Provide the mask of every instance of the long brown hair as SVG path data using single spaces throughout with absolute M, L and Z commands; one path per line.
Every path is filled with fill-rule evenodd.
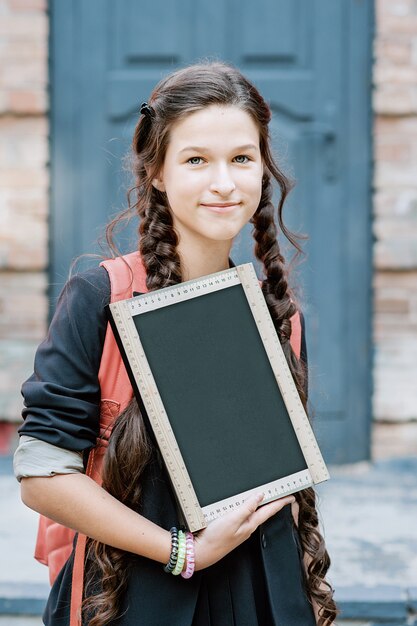
M 271 148 L 268 124 L 271 118 L 270 108 L 255 87 L 234 66 L 217 61 L 207 61 L 183 68 L 162 79 L 147 100 L 154 110 L 154 116 L 140 115 L 134 132 L 131 155 L 135 184 L 128 192 L 128 208 L 109 223 L 105 232 L 112 253 L 117 254 L 114 239 L 115 230 L 133 215 L 139 216 L 139 248 L 147 273 L 146 284 L 149 291 L 182 282 L 181 262 L 177 249 L 178 239 L 166 194 L 154 188 L 152 181 L 162 168 L 172 125 L 191 113 L 213 104 L 237 107 L 250 115 L 259 129 L 260 147 L 264 165 L 261 200 L 250 222 L 253 226 L 254 254 L 262 264 L 265 276 L 262 289 L 288 363 L 303 404 L 307 412 L 305 364 L 295 356 L 290 343 L 291 318 L 300 307 L 289 283 L 288 269 L 277 238 L 276 213 L 280 231 L 300 254 L 302 250 L 295 235 L 284 226 L 282 213 L 285 200 L 294 183 L 276 165 Z M 112 433 L 103 468 L 103 487 L 129 507 L 138 510 L 141 493 L 139 477 L 150 457 L 150 445 L 137 403 L 135 399 L 118 418 Z M 86 581 L 83 611 L 92 615 L 90 626 L 102 625 L 116 618 L 121 608 L 121 600 L 128 582 L 130 555 L 90 539 L 86 562 Z M 299 532 L 302 548 L 311 558 L 306 575 L 306 585 L 310 598 L 316 601 L 320 609 L 319 626 L 333 623 L 338 613 L 331 585 L 324 579 L 331 563 L 319 527 L 314 487 L 295 493 L 299 508 Z M 280 196 L 277 210 L 272 203 L 273 179 L 279 184 Z M 94 594 L 93 580 L 102 581 Z

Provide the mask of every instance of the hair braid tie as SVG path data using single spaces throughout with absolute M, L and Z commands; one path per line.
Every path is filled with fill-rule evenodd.
M 152 122 L 155 117 L 155 112 L 154 108 L 145 101 L 140 105 L 140 115 L 141 115 L 140 132 L 137 136 L 136 139 L 135 149 L 138 154 L 142 153 L 143 148 L 146 144 L 153 125 Z
M 153 118 L 155 116 L 155 112 L 154 108 L 145 101 L 141 105 L 140 109 L 140 113 L 145 115 L 145 116 L 149 118 Z

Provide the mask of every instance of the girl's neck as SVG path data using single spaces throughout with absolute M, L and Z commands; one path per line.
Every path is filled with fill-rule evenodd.
M 222 250 L 218 249 L 213 251 L 207 250 L 187 249 L 186 253 L 178 246 L 178 251 L 181 259 L 182 273 L 182 280 L 185 281 L 228 269 L 234 264 L 230 259 L 230 244 L 226 248 L 224 245 Z

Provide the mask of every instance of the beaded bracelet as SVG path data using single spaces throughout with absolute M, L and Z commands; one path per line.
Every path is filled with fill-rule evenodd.
M 169 560 L 167 564 L 163 568 L 166 573 L 171 573 L 175 568 L 177 562 L 179 542 L 178 534 L 178 530 L 175 526 L 170 529 L 171 537 L 171 552 Z
M 186 579 L 190 578 L 193 575 L 195 567 L 195 556 L 194 539 L 194 535 L 190 532 L 186 532 L 186 570 L 181 572 L 181 576 Z
M 172 572 L 173 575 L 177 575 L 181 573 L 184 565 L 186 552 L 186 536 L 183 530 L 178 530 L 178 537 L 179 541 L 177 562 L 174 569 Z

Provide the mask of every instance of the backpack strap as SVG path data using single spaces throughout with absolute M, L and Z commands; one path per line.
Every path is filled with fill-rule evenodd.
M 291 327 L 291 332 L 290 341 L 292 348 L 298 360 L 300 359 L 301 351 L 301 346 L 302 330 L 300 312 L 298 311 L 290 318 L 292 329 Z
M 98 377 L 100 385 L 102 402 L 117 402 L 119 413 L 125 409 L 133 396 L 133 390 L 110 324 L 108 322 Z M 146 283 L 146 272 L 138 251 L 127 255 L 99 263 L 108 271 L 111 289 L 111 302 L 131 298 L 134 291 L 147 292 Z

